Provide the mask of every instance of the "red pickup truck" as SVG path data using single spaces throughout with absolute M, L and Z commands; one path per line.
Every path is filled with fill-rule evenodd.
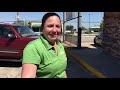
M 0 24 L 0 61 L 17 61 L 19 62 L 20 61 L 21 63 L 23 52 L 24 47 L 31 41 L 36 39 L 40 36 L 38 35 L 32 30 L 28 27 L 26 26 L 17 25 L 5 24 Z

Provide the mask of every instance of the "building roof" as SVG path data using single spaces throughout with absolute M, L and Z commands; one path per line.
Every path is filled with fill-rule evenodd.
M 100 26 L 93 26 L 90 28 L 100 28 Z

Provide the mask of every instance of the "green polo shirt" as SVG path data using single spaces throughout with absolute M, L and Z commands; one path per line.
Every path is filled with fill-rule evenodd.
M 24 64 L 27 63 L 36 64 L 38 67 L 36 75 L 36 78 L 64 78 L 65 74 L 65 72 L 67 64 L 67 59 L 63 45 L 59 42 L 57 42 L 58 48 L 58 53 L 55 53 L 54 47 L 51 45 L 49 43 L 42 35 L 41 37 L 33 41 L 32 41 L 29 43 L 28 44 L 25 48 L 23 52 L 23 59 L 22 63 Z

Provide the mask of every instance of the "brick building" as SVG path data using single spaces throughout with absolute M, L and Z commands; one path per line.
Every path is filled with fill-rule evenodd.
M 120 58 L 120 12 L 105 12 L 104 15 L 104 26 L 103 35 L 104 33 L 103 38 L 103 47 L 105 52 L 114 56 Z

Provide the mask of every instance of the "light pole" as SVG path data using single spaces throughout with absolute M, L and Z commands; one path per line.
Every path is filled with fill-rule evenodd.
M 63 43 L 65 41 L 65 37 L 66 27 L 66 12 L 63 12 Z
M 81 17 L 81 12 L 78 12 L 78 37 L 77 35 L 78 38 L 77 43 L 77 47 L 80 48 L 81 48 L 81 25 L 82 27 L 81 23 L 81 19 L 82 15 Z
M 91 32 L 90 27 L 90 14 L 88 14 L 89 16 L 89 32 Z
M 16 19 L 16 24 L 18 24 L 19 18 L 19 12 L 17 12 Z
M 19 21 L 19 13 L 18 11 L 16 17 L 17 21 Z

